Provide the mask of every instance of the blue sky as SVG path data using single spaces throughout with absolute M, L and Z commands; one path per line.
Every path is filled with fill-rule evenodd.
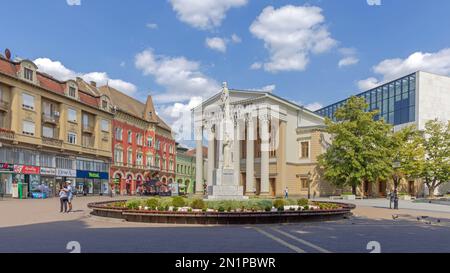
M 280 0 L 158 0 L 151 1 L 93 0 L 48 0 L 34 1 L 22 0 L 8 1 L 2 0 L 2 15 L 0 21 L 2 28 L 1 49 L 10 48 L 14 56 L 36 60 L 40 69 L 62 79 L 76 75 L 102 82 L 109 80 L 112 86 L 121 87 L 129 94 L 139 99 L 150 92 L 154 97 L 160 113 L 172 124 L 184 112 L 198 101 L 190 97 L 208 96 L 217 91 L 222 81 L 227 81 L 232 88 L 249 89 L 267 88 L 281 96 L 313 108 L 334 102 L 383 81 L 419 69 L 450 75 L 450 16 L 450 0 L 382 0 L 379 6 L 368 5 L 367 0 L 312 0 L 308 1 Z M 216 42 L 213 49 L 207 46 L 207 38 Z M 346 65 L 338 66 L 340 60 L 345 60 Z

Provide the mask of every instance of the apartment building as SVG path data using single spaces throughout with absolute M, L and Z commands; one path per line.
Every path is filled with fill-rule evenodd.
M 58 193 L 61 183 L 69 179 L 75 182 L 77 190 L 83 194 L 108 194 L 109 173 L 108 172 L 112 154 L 111 149 L 111 126 L 114 115 L 108 105 L 102 105 L 103 99 L 93 91 L 97 86 L 85 82 L 80 79 L 64 81 L 60 81 L 48 75 L 37 71 L 37 67 L 31 60 L 13 60 L 0 56 L 0 192 L 6 196 L 39 198 L 43 195 L 54 196 Z

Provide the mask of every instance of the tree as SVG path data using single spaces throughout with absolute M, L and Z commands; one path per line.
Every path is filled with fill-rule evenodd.
M 421 135 L 419 131 L 417 131 L 415 126 L 410 126 L 404 128 L 401 130 L 392 134 L 390 138 L 390 160 L 392 167 L 391 174 L 394 186 L 394 195 L 397 201 L 398 187 L 402 178 L 415 178 L 419 177 L 423 168 L 423 160 L 425 157 L 425 153 L 422 145 L 421 144 Z
M 450 181 L 450 120 L 446 124 L 437 120 L 431 120 L 426 123 L 424 133 L 421 139 L 421 145 L 423 146 L 426 155 L 423 160 L 423 167 L 420 174 L 428 188 L 429 192 L 429 197 L 434 197 L 435 189 L 441 185 Z
M 368 106 L 364 99 L 359 97 L 351 97 L 344 105 L 336 111 L 335 116 L 337 122 L 335 123 L 328 119 L 325 122 L 327 126 L 326 131 L 332 136 L 332 142 L 325 153 L 319 157 L 319 165 L 324 168 L 324 174 L 326 179 L 337 186 L 351 186 L 353 194 L 356 194 L 356 189 L 364 181 L 371 182 L 375 182 L 380 179 L 386 179 L 391 173 L 392 166 L 390 162 L 389 143 L 389 136 L 392 127 L 381 120 L 376 121 L 374 118 L 378 113 L 378 111 L 366 111 Z

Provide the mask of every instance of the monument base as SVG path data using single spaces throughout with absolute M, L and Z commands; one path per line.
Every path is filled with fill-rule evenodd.
M 234 181 L 235 177 L 235 169 L 224 169 L 222 170 L 218 169 L 215 176 L 216 178 L 216 185 L 210 186 L 208 188 L 208 195 L 207 200 L 246 200 L 249 198 L 243 194 L 243 186 L 239 186 L 239 181 Z

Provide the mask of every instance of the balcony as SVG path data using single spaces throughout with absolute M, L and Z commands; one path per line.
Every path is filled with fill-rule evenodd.
M 63 141 L 59 139 L 46 137 L 42 137 L 42 143 L 45 145 L 60 147 L 62 147 Z
M 94 133 L 94 126 L 90 124 L 83 124 L 82 127 L 83 133 L 87 133 L 92 134 Z
M 8 112 L 9 110 L 9 102 L 8 102 L 1 100 L 0 101 L 0 111 Z
M 51 124 L 56 125 L 59 123 L 59 118 L 60 120 L 59 114 L 49 114 L 43 113 L 42 116 L 42 123 L 47 123 Z
M 7 129 L 1 128 L 0 129 L 0 139 L 13 140 L 15 139 L 15 132 Z

